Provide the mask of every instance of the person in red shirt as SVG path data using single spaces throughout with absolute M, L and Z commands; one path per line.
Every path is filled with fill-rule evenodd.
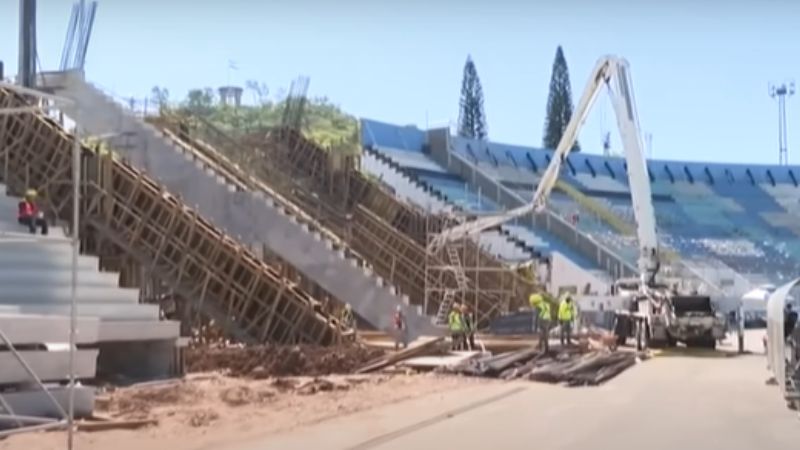
M 404 314 L 400 305 L 397 305 L 396 310 L 393 316 L 393 325 L 395 337 L 395 350 L 397 351 L 401 344 L 404 349 L 408 347 L 408 333 L 405 315 Z
M 35 190 L 28 190 L 23 200 L 18 205 L 18 223 L 28 227 L 31 234 L 35 234 L 38 226 L 41 230 L 42 235 L 48 235 L 48 225 L 36 203 L 37 194 Z

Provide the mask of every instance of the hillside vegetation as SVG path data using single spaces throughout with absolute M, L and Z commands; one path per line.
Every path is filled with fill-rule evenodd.
M 233 137 L 240 136 L 280 125 L 287 102 L 285 98 L 273 99 L 267 96 L 265 87 L 259 87 L 254 83 L 248 83 L 248 89 L 245 94 L 252 91 L 254 97 L 247 103 L 243 97 L 241 106 L 236 107 L 222 104 L 212 88 L 190 90 L 185 99 L 177 102 L 171 102 L 165 89 L 153 88 L 153 95 L 160 106 L 161 114 L 189 117 L 198 117 L 206 120 Z M 305 105 L 301 129 L 305 136 L 327 149 L 344 152 L 356 152 L 360 151 L 358 124 L 357 118 L 347 113 L 324 97 L 309 98 Z

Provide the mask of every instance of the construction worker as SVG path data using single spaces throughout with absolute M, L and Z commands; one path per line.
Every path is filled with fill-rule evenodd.
M 395 337 L 395 351 L 397 351 L 402 343 L 403 348 L 407 348 L 408 344 L 408 333 L 406 319 L 403 313 L 401 305 L 397 305 L 393 318 L 393 325 Z
M 48 235 L 48 225 L 42 213 L 36 204 L 37 192 L 31 189 L 27 191 L 23 200 L 18 205 L 18 223 L 28 227 L 31 234 L 36 234 L 36 229 L 37 227 L 41 228 L 41 235 Z
M 558 313 L 558 320 L 561 332 L 560 335 L 560 341 L 561 345 L 571 345 L 571 339 L 573 323 L 576 316 L 575 304 L 573 303 L 571 295 L 566 293 L 559 304 Z
M 537 332 L 539 323 L 538 316 L 539 310 L 538 305 L 545 300 L 543 296 L 540 292 L 536 292 L 529 295 L 529 301 L 530 307 L 533 312 L 533 317 L 532 332 L 535 333 Z
M 470 307 L 466 304 L 462 306 L 462 313 L 464 328 L 464 345 L 465 349 L 471 351 L 475 349 L 475 329 L 476 327 L 474 314 L 472 312 Z
M 356 327 L 356 323 L 351 304 L 347 303 L 341 313 L 340 321 L 341 321 L 343 327 L 355 330 Z
M 543 300 L 538 304 L 537 308 L 539 312 L 539 329 L 540 349 L 545 353 L 549 352 L 549 335 L 551 319 L 551 305 L 547 300 Z
M 463 348 L 464 332 L 464 327 L 463 318 L 459 304 L 455 303 L 452 307 L 451 311 L 448 317 L 448 325 L 451 335 L 452 342 L 450 347 L 454 351 L 460 350 Z

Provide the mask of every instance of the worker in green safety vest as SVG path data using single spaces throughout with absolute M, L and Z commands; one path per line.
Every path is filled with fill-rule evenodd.
M 538 321 L 539 319 L 539 345 L 541 350 L 546 353 L 549 352 L 549 337 L 551 318 L 551 306 L 549 302 L 545 300 L 542 300 L 537 307 L 539 314 Z
M 538 305 L 545 300 L 543 295 L 539 292 L 535 292 L 530 294 L 528 299 L 530 307 L 533 313 L 532 326 L 532 332 L 537 334 L 538 330 L 539 322 L 538 317 L 539 313 L 539 309 Z
M 558 314 L 558 320 L 561 332 L 560 335 L 560 341 L 561 345 L 571 345 L 571 341 L 572 329 L 576 314 L 575 306 L 570 295 L 566 294 L 559 303 Z
M 448 317 L 448 325 L 451 335 L 452 342 L 451 347 L 452 351 L 463 350 L 464 332 L 464 326 L 462 312 L 459 304 L 455 303 L 452 307 L 451 311 Z

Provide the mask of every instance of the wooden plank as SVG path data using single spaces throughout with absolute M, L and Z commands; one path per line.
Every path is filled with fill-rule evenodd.
M 422 355 L 426 353 L 434 350 L 444 341 L 445 337 L 420 337 L 407 348 L 388 356 L 369 363 L 356 371 L 357 374 L 373 372 L 413 357 Z
M 158 425 L 158 419 L 140 419 L 138 420 L 113 420 L 91 421 L 81 421 L 76 424 L 76 428 L 78 431 L 89 432 L 94 432 L 114 430 L 133 430 L 145 427 Z

